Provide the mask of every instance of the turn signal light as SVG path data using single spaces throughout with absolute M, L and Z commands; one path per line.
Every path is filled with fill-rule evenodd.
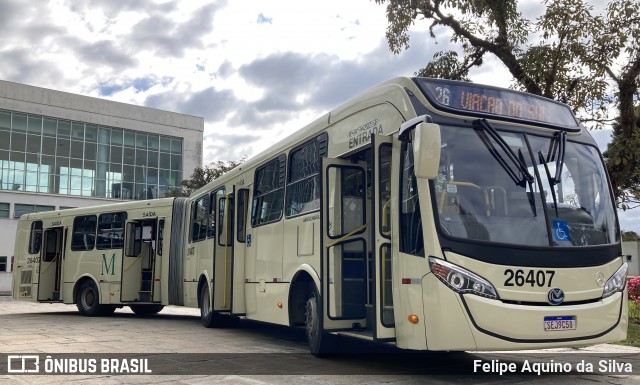
M 413 324 L 417 324 L 419 323 L 419 319 L 417 315 L 413 315 L 413 314 L 408 316 L 408 321 Z
M 282 309 L 283 305 L 282 302 L 278 302 L 277 305 L 278 308 Z

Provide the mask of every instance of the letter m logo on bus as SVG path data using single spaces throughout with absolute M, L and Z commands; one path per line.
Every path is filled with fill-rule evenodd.
M 106 254 L 102 253 L 102 268 L 101 275 L 111 275 L 115 275 L 115 260 L 116 254 L 114 253 L 112 254 L 110 262 L 107 262 L 107 259 Z M 106 274 L 105 273 L 106 270 Z

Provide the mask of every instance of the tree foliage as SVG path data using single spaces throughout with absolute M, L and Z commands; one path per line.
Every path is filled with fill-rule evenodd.
M 244 158 L 238 161 L 215 161 L 210 163 L 209 165 L 199 166 L 195 168 L 190 178 L 182 181 L 180 188 L 171 190 L 167 196 L 172 196 L 176 197 L 181 196 L 188 196 L 195 191 L 221 176 L 244 162 L 246 159 Z
M 517 0 L 373 0 L 379 4 L 386 4 L 388 25 L 386 35 L 391 52 L 397 53 L 409 47 L 409 31 L 417 19 L 428 21 L 430 36 L 435 39 L 437 30 L 443 28 L 451 32 L 451 42 L 462 48 L 460 59 L 454 51 L 440 52 L 417 74 L 464 80 L 472 67 L 482 65 L 484 56 L 491 55 L 499 60 L 511 74 L 515 88 L 564 102 L 571 106 L 580 118 L 598 129 L 612 122 L 608 118 L 609 106 L 617 106 L 619 129 L 614 132 L 614 138 L 619 137 L 619 144 L 608 151 L 607 165 L 612 176 L 617 197 L 625 199 L 625 190 L 632 197 L 639 185 L 635 183 L 633 191 L 624 182 L 640 164 L 631 161 L 640 145 L 633 110 L 638 98 L 640 67 L 640 4 L 637 0 L 610 0 L 600 14 L 586 0 L 545 0 L 542 15 L 534 19 L 524 16 Z M 613 173 L 613 166 L 625 163 Z
M 622 230 L 621 233 L 622 241 L 640 241 L 640 235 L 639 235 L 634 231 L 626 231 Z

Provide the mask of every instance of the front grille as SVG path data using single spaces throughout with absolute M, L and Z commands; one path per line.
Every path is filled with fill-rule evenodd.
M 564 302 L 558 305 L 552 305 L 547 302 L 531 302 L 523 301 L 503 300 L 502 302 L 506 304 L 518 305 L 525 306 L 540 306 L 557 307 L 577 305 L 588 304 L 598 302 L 602 299 L 600 298 L 593 299 L 578 301 L 574 301 Z

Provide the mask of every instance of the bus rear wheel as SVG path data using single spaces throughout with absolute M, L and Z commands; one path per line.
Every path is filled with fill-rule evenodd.
M 99 301 L 99 292 L 97 287 L 93 281 L 85 281 L 80 287 L 77 294 L 76 303 L 78 309 L 81 314 L 87 316 L 93 317 L 97 316 L 102 315 L 102 308 Z
M 321 330 L 320 321 L 322 315 L 319 310 L 320 308 L 319 304 L 320 298 L 314 284 L 312 284 L 308 294 L 307 300 L 305 306 L 305 326 L 308 344 L 311 353 L 316 356 L 324 356 L 335 352 L 336 342 L 334 336 Z
M 164 307 L 164 305 L 154 304 L 150 305 L 131 305 L 129 306 L 130 308 L 135 314 L 140 315 L 151 315 L 159 313 Z
M 207 284 L 205 284 L 201 287 L 200 296 L 200 306 L 201 322 L 204 327 L 208 328 L 212 328 L 217 326 L 219 317 L 216 313 L 214 313 L 211 307 L 211 301 L 209 289 Z

